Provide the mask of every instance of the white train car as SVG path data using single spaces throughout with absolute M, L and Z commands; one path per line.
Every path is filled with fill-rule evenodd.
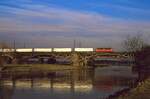
M 32 51 L 37 52 L 52 52 L 52 48 L 34 48 L 34 50 Z
M 72 52 L 72 48 L 53 48 L 53 52 Z
M 1 52 L 3 52 L 1 48 L 0 51 Z
M 93 52 L 94 50 L 94 48 L 75 48 L 74 51 L 77 52 Z
M 33 52 L 33 49 L 31 48 L 20 48 L 16 49 L 16 52 Z
M 2 49 L 2 52 L 14 52 L 16 50 L 14 49 L 10 49 L 6 48 L 8 49 Z

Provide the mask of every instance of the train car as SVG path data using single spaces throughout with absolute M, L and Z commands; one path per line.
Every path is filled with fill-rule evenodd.
M 53 52 L 72 52 L 72 48 L 53 48 Z
M 31 48 L 20 48 L 16 49 L 16 52 L 33 52 L 33 49 Z
M 75 48 L 74 51 L 77 52 L 93 52 L 94 50 L 94 48 Z
M 34 52 L 52 52 L 52 48 L 34 48 Z
M 2 52 L 14 52 L 16 50 L 14 49 L 2 49 Z
M 107 52 L 105 53 L 109 52 L 113 52 L 113 49 L 111 48 L 97 48 L 96 47 L 95 52 L 102 52 L 104 53 Z

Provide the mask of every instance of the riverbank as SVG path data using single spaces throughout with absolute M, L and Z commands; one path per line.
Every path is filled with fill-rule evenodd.
M 149 78 L 144 81 L 139 83 L 136 88 L 134 88 L 128 92 L 119 96 L 118 99 L 150 99 L 150 78 Z
M 113 95 L 109 96 L 109 98 L 107 99 L 150 99 L 150 78 L 146 79 L 145 81 L 138 83 L 138 84 L 135 88 L 131 89 L 133 88 L 127 88 L 118 92 Z

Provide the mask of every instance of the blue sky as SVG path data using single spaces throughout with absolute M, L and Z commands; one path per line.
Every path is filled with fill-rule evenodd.
M 8 44 L 11 44 L 13 40 L 16 40 L 18 47 L 22 47 L 24 42 L 25 42 L 28 47 L 73 47 L 73 40 L 76 39 L 77 43 L 81 42 L 83 47 L 112 47 L 118 49 L 120 48 L 120 42 L 124 39 L 126 35 L 130 34 L 131 35 L 135 35 L 140 32 L 146 37 L 145 39 L 149 42 L 148 38 L 150 37 L 150 0 L 0 0 L 0 42 L 6 42 L 6 40 Z

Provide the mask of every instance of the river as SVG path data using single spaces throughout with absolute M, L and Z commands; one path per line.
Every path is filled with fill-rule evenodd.
M 43 77 L 31 79 L 22 78 L 24 79 L 17 79 L 15 82 L 10 80 L 6 80 L 2 82 L 1 81 L 0 94 L 0 99 L 104 99 L 118 91 L 132 86 L 132 85 L 137 78 L 138 76 L 137 74 L 132 72 L 132 68 L 129 66 L 111 66 L 107 67 L 100 67 L 90 70 L 92 69 L 82 70 L 74 70 L 58 71 L 54 71 L 50 73 L 50 77 Z

